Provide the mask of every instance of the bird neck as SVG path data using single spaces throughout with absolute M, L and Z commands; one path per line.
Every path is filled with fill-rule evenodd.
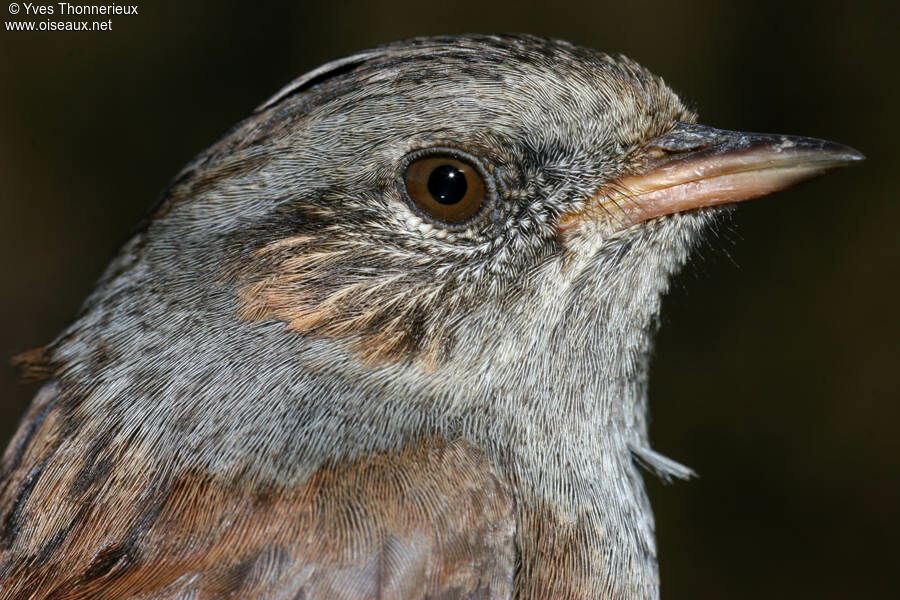
M 635 448 L 647 448 L 647 389 L 649 358 L 659 298 L 627 313 L 613 303 L 630 301 L 610 296 L 598 316 L 596 301 L 564 303 L 557 308 L 546 307 L 547 331 L 536 333 L 496 390 L 483 396 L 496 412 L 481 422 L 481 442 L 515 484 L 519 519 L 518 541 L 521 553 L 520 597 L 541 597 L 552 589 L 548 597 L 574 599 L 600 598 L 649 599 L 658 597 L 658 575 L 653 517 L 641 475 L 632 456 Z M 582 333 L 573 337 L 568 327 Z

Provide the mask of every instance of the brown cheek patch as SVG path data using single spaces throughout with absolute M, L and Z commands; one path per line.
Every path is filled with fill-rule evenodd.
M 64 485 L 45 486 L 29 503 L 30 518 L 40 521 L 44 537 L 1 557 L 6 562 L 5 597 L 70 599 L 171 598 L 190 595 L 198 600 L 226 597 L 275 597 L 343 598 L 348 589 L 359 590 L 353 597 L 390 597 L 505 598 L 511 595 L 515 565 L 514 510 L 508 491 L 484 457 L 468 444 L 426 440 L 394 453 L 377 454 L 324 466 L 299 488 L 256 489 L 251 482 L 227 483 L 198 473 L 178 476 L 167 484 L 146 485 L 146 472 L 120 479 L 116 486 L 82 506 L 87 511 L 41 511 L 36 508 L 68 503 Z M 64 530 L 63 540 L 40 560 L 28 549 L 43 546 Z
M 325 337 L 341 341 L 368 365 L 414 360 L 426 369 L 433 369 L 442 362 L 449 348 L 446 324 L 430 317 L 429 302 L 419 293 L 422 283 L 405 276 L 399 276 L 386 265 L 382 268 L 367 265 L 364 271 L 358 265 L 359 257 L 344 250 L 328 250 L 315 247 L 313 236 L 303 235 L 276 241 L 256 250 L 249 259 L 232 270 L 239 303 L 239 317 L 248 321 L 279 320 L 294 332 L 315 337 Z

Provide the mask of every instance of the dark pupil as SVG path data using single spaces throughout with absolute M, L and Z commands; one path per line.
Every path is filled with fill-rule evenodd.
M 442 204 L 449 205 L 456 204 L 464 198 L 467 190 L 467 185 L 465 174 L 459 169 L 452 165 L 446 164 L 434 168 L 428 178 L 428 191 L 436 201 Z

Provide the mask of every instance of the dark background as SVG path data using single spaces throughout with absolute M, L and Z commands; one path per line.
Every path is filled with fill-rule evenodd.
M 0 29 L 0 355 L 6 357 L 49 341 L 66 324 L 113 253 L 165 184 L 190 158 L 287 81 L 322 62 L 386 41 L 426 34 L 521 31 L 555 36 L 607 51 L 626 53 L 661 75 L 713 126 L 816 136 L 850 144 L 868 155 L 868 162 L 788 192 L 740 206 L 724 238 L 711 239 L 668 297 L 652 375 L 653 439 L 658 450 L 697 469 L 701 479 L 669 486 L 649 482 L 658 520 L 664 598 L 854 598 L 894 596 L 900 534 L 900 445 L 898 441 L 898 201 L 898 11 L 895 4 L 853 4 L 692 1 L 529 3 L 504 1 L 248 2 L 154 2 L 137 0 L 140 15 L 113 17 L 113 32 L 15 33 Z M 0 368 L 0 439 L 9 438 L 36 387 L 18 384 L 13 369 Z

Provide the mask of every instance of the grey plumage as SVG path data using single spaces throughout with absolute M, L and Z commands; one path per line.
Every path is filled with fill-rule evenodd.
M 586 598 L 656 598 L 658 579 L 652 515 L 633 454 L 665 477 L 689 477 L 690 470 L 651 451 L 647 431 L 648 362 L 662 295 L 720 209 L 704 208 L 630 225 L 615 209 L 597 215 L 562 241 L 555 221 L 565 212 L 578 212 L 595 193 L 632 169 L 634 156 L 649 141 L 695 118 L 661 80 L 623 56 L 612 57 L 560 42 L 525 36 L 467 36 L 393 44 L 336 62 L 291 85 L 193 161 L 174 181 L 150 222 L 121 250 L 76 319 L 44 353 L 75 430 L 58 447 L 63 454 L 97 439 L 125 473 L 157 486 L 187 471 L 201 471 L 238 486 L 299 486 L 329 462 L 400 449 L 423 436 L 465 441 L 478 448 L 513 486 L 518 507 L 538 507 L 573 529 L 565 573 Z M 406 154 L 435 145 L 478 157 L 496 194 L 485 216 L 465 226 L 441 228 L 411 210 L 398 183 Z M 516 533 L 521 570 L 553 558 L 539 554 L 526 527 Z

